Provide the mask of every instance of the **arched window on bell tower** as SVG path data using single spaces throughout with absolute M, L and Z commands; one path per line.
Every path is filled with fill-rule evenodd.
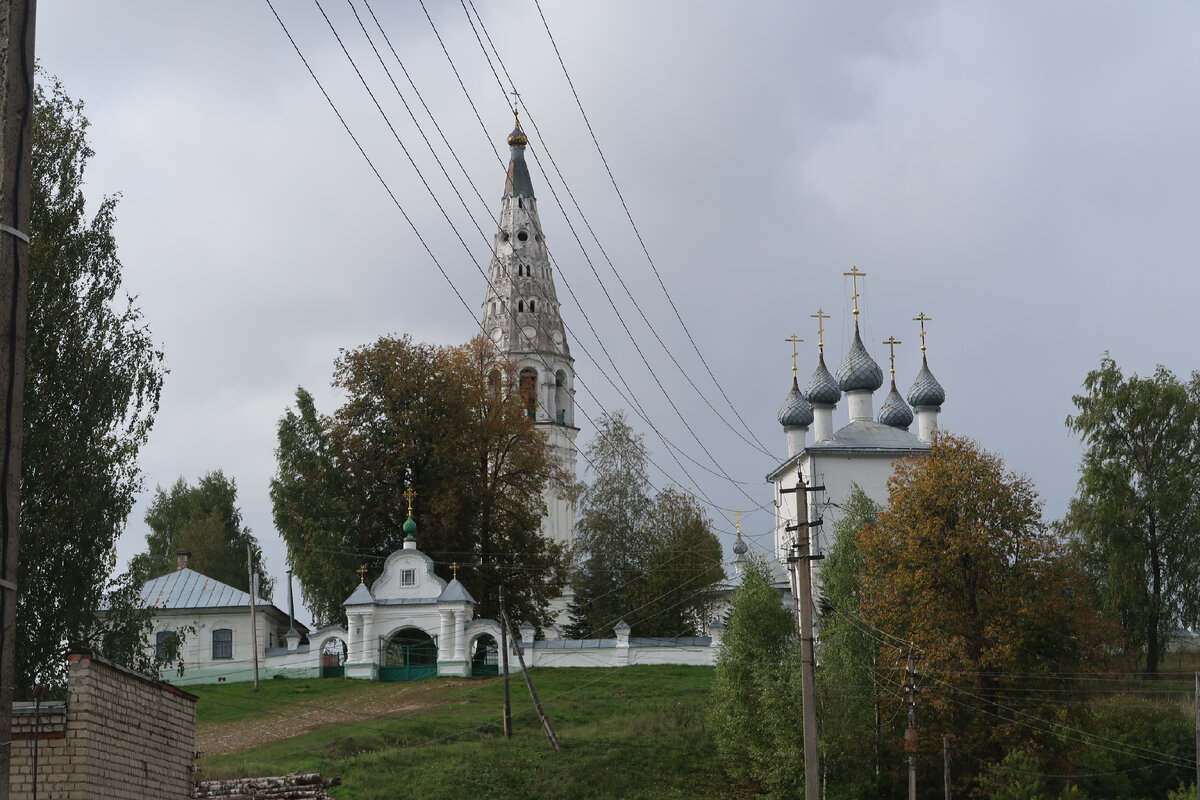
M 573 414 L 570 414 L 570 396 L 569 389 L 566 384 L 566 376 L 564 371 L 560 369 L 555 373 L 555 396 L 556 422 L 561 425 L 573 425 Z
M 524 400 L 527 414 L 530 419 L 536 419 L 537 401 L 537 372 L 532 368 L 526 367 L 519 372 L 519 392 L 522 399 Z

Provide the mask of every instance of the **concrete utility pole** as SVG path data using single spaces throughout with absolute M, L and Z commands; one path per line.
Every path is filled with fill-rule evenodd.
M 804 742 L 806 798 L 820 798 L 820 775 L 816 720 L 815 677 L 811 561 L 821 556 L 811 553 L 811 528 L 820 524 L 820 520 L 810 522 L 807 495 L 809 491 L 820 491 L 825 487 L 807 487 L 802 474 L 798 474 L 794 491 L 797 496 L 797 524 L 786 529 L 804 532 L 797 537 L 792 549 L 793 553 L 788 559 L 794 595 L 798 600 L 801 650 L 803 735 Z
M 0 786 L 6 796 L 10 778 L 12 711 L 15 677 L 15 654 L 21 458 L 29 248 L 34 54 L 35 0 L 6 0 L 0 10 L 0 66 L 4 72 L 0 85 L 0 327 L 3 331 L 0 371 L 0 411 L 3 417 L 3 445 L 0 463 L 0 641 Z
M 1200 800 L 1200 671 L 1195 674 L 1195 688 L 1194 701 L 1196 717 L 1196 774 L 1197 800 Z
M 254 687 L 254 691 L 259 691 L 259 664 L 257 648 L 257 640 L 255 600 L 256 591 L 254 576 L 252 546 L 247 542 L 247 560 L 249 593 L 250 599 L 249 603 L 251 627 L 251 647 L 253 655 Z

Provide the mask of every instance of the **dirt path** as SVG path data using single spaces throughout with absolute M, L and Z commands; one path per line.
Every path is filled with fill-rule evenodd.
M 289 702 L 278 711 L 230 723 L 199 725 L 196 734 L 196 749 L 208 756 L 244 751 L 276 740 L 290 737 L 335 724 L 378 718 L 429 707 L 439 703 L 428 701 L 413 683 L 373 684 L 372 690 L 343 698 L 314 697 L 311 701 Z

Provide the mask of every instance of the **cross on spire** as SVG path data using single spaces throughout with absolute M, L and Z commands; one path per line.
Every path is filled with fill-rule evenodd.
M 791 342 L 793 345 L 793 374 L 794 380 L 797 376 L 797 359 L 798 355 L 797 344 L 805 341 L 799 338 L 793 333 L 791 337 L 784 340 L 787 342 Z
M 453 579 L 457 580 L 458 565 L 457 562 L 452 562 L 451 569 L 452 567 L 452 573 Z
M 823 320 L 831 318 L 830 315 L 824 314 L 823 309 L 819 308 L 817 314 L 810 315 L 811 318 L 817 318 L 819 322 L 819 352 L 823 355 Z
M 895 346 L 903 342 L 896 340 L 894 336 L 888 338 L 890 339 L 883 341 L 884 344 L 889 345 L 890 350 L 891 376 L 894 383 L 895 374 L 894 361 L 895 355 L 894 350 Z
M 737 536 L 740 540 L 742 534 L 740 521 L 741 523 L 742 512 L 738 511 L 735 511 L 735 521 Z
M 412 517 L 413 505 L 413 501 L 417 495 L 414 489 L 410 486 L 403 492 L 403 496 L 407 500 L 408 516 Z
M 364 564 L 356 571 L 360 578 L 360 584 L 365 584 L 365 574 L 368 572 Z
M 857 281 L 859 277 L 866 277 L 866 273 L 859 271 L 857 266 L 852 266 L 852 271 L 843 273 L 844 276 L 852 277 L 853 287 L 853 312 L 855 319 L 856 330 L 858 326 L 858 314 L 859 316 Z
M 519 94 L 514 85 L 511 95 L 513 96 L 513 107 L 514 117 L 518 128 L 520 127 L 519 122 L 519 104 L 520 106 Z
M 928 317 L 922 312 L 912 321 L 918 321 L 920 324 L 921 348 L 923 357 L 926 351 L 925 338 L 926 332 L 924 326 L 925 322 L 932 321 L 932 318 Z

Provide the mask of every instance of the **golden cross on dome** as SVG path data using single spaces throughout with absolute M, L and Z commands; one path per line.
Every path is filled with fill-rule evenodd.
M 741 525 L 740 523 L 742 515 L 742 512 L 738 511 L 735 511 L 735 522 L 738 539 L 741 537 Z
M 805 341 L 799 338 L 793 333 L 791 337 L 784 340 L 787 342 L 791 342 L 793 345 L 793 377 L 796 378 L 797 374 L 797 357 L 798 355 L 797 344 Z
M 403 497 L 405 497 L 407 501 L 408 510 L 408 514 L 411 518 L 413 507 L 413 501 L 417 495 L 417 494 L 410 485 L 403 493 Z
M 895 376 L 894 359 L 895 356 L 894 351 L 895 346 L 903 342 L 896 340 L 894 336 L 888 338 L 890 339 L 883 341 L 884 344 L 889 345 L 890 350 L 891 376 L 893 380 Z
M 824 314 L 823 309 L 818 309 L 818 313 L 810 316 L 812 318 L 817 318 L 819 322 L 819 352 L 823 354 L 823 320 L 832 318 L 828 315 Z
M 452 562 L 452 571 L 453 579 L 457 580 L 457 576 L 458 566 L 457 562 Z
M 844 276 L 852 277 L 853 287 L 853 313 L 855 317 L 855 323 L 857 329 L 859 312 L 858 303 L 857 279 L 860 277 L 866 277 L 866 273 L 859 271 L 857 266 L 853 266 L 850 272 L 843 273 Z
M 921 350 L 923 354 L 926 352 L 925 339 L 926 332 L 924 326 L 925 322 L 932 321 L 932 318 L 928 317 L 922 311 L 917 318 L 913 318 L 913 321 L 918 321 L 920 324 Z
M 360 579 L 360 583 L 365 584 L 365 574 L 368 573 L 364 563 L 356 572 L 359 574 Z
M 514 85 L 514 87 L 511 93 L 514 99 L 513 104 L 514 117 L 516 121 L 517 127 L 519 127 L 519 94 Z

